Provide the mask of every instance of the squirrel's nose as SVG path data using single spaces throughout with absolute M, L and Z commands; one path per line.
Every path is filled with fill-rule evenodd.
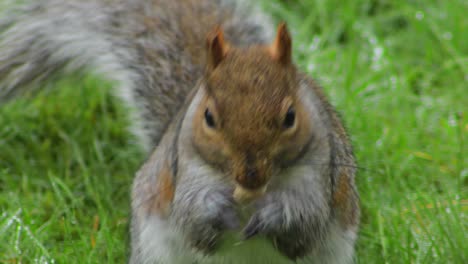
M 236 169 L 235 176 L 237 183 L 246 189 L 254 190 L 260 188 L 265 185 L 268 179 L 268 163 L 263 161 L 266 159 L 259 158 L 259 155 L 255 155 L 251 152 L 247 152 L 241 161 L 242 162 L 237 163 Z
M 247 188 L 252 189 L 260 188 L 263 183 L 261 179 L 261 177 L 259 177 L 259 173 L 257 168 L 248 166 L 245 170 L 245 175 L 244 180 L 242 185 Z
M 258 177 L 258 170 L 256 168 L 252 167 L 247 167 L 245 173 L 247 180 L 253 180 Z

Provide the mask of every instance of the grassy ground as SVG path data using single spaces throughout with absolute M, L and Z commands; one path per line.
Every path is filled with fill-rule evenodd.
M 357 178 L 363 206 L 362 226 L 357 252 L 357 262 L 362 263 L 468 263 L 468 35 L 467 2 L 462 0 L 444 1 L 390 1 L 368 0 L 352 1 L 285 0 L 266 2 L 265 7 L 275 18 L 287 20 L 294 35 L 295 58 L 300 67 L 309 72 L 319 80 L 344 118 L 351 134 L 361 169 Z M 128 252 L 129 191 L 133 175 L 144 157 L 124 128 L 127 124 L 125 112 L 109 94 L 111 85 L 91 76 L 81 79 L 69 77 L 52 84 L 53 88 L 35 98 L 21 98 L 0 108 L 0 263 L 122 263 Z

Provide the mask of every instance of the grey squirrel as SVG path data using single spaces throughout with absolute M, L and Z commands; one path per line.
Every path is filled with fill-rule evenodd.
M 90 69 L 117 83 L 116 92 L 131 109 L 133 123 L 131 129 L 150 154 L 136 175 L 132 188 L 131 263 L 352 263 L 360 218 L 359 199 L 354 180 L 356 166 L 349 140 L 340 120 L 319 86 L 309 77 L 295 67 L 292 58 L 292 40 L 285 24 L 280 24 L 275 32 L 267 16 L 245 2 L 229 0 L 82 0 L 34 0 L 20 5 L 0 18 L 0 103 L 10 99 L 27 89 L 35 89 L 55 74 Z

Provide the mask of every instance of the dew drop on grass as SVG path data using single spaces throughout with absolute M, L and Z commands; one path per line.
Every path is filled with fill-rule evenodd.
M 320 37 L 316 36 L 314 36 L 312 42 L 309 46 L 309 51 L 312 52 L 318 49 L 320 42 Z
M 372 62 L 373 60 L 372 68 L 377 71 L 381 69 L 382 65 L 382 62 L 381 62 L 384 51 L 383 47 L 376 45 L 375 45 L 373 49 L 373 53 Z
M 460 173 L 461 180 L 462 179 L 464 179 L 468 177 L 468 168 L 463 169 Z M 457 195 L 456 199 L 458 200 L 460 199 L 458 195 Z
M 34 263 L 43 264 L 53 264 L 56 262 L 52 259 L 49 260 L 46 256 L 41 256 L 40 258 L 36 258 L 34 259 Z
M 376 142 L 376 147 L 381 147 L 383 144 L 382 139 L 378 139 Z
M 424 13 L 421 11 L 417 11 L 415 14 L 415 16 L 417 20 L 421 20 L 424 19 Z
M 453 36 L 451 32 L 445 32 L 441 35 L 443 36 L 441 37 L 447 40 L 451 40 Z
M 307 69 L 309 72 L 313 72 L 314 71 L 316 67 L 314 63 L 310 63 L 307 65 Z
M 448 120 L 448 122 L 449 126 L 454 127 L 456 127 L 458 122 L 457 121 L 455 114 L 450 114 Z
M 305 52 L 306 48 L 304 44 L 299 44 L 298 49 L 299 51 L 304 52 Z
M 376 46 L 378 47 L 375 47 L 373 51 L 374 51 L 374 60 L 380 60 L 383 54 L 383 50 L 384 51 L 382 47 L 380 46 Z
M 397 86 L 397 77 L 393 75 L 390 77 L 390 79 L 391 89 L 394 90 L 396 90 Z

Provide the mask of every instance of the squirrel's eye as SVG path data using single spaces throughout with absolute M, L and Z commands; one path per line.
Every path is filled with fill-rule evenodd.
M 289 128 L 293 127 L 293 126 L 295 122 L 295 110 L 291 107 L 290 106 L 285 116 L 284 120 L 283 125 L 285 128 Z
M 215 123 L 214 118 L 212 114 L 208 108 L 207 108 L 204 113 L 205 121 L 208 126 L 208 127 L 213 128 L 215 127 Z

